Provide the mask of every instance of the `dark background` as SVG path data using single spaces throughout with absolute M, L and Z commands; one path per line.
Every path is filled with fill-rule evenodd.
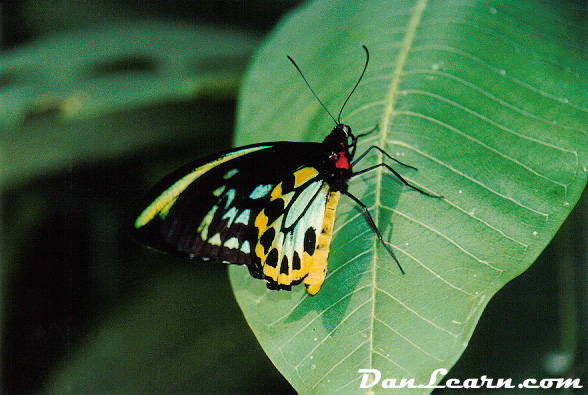
M 47 392 L 132 393 L 295 393 L 261 350 L 237 306 L 223 265 L 189 262 L 154 253 L 132 242 L 125 231 L 130 209 L 156 180 L 183 163 L 231 145 L 237 89 L 225 94 L 194 95 L 190 100 L 164 100 L 154 104 L 99 113 L 91 118 L 67 120 L 54 107 L 33 108 L 16 122 L 0 126 L 0 132 L 45 139 L 47 144 L 62 144 L 91 128 L 114 128 L 123 136 L 150 132 L 168 136 L 148 144 L 140 141 L 109 153 L 108 141 L 96 142 L 103 147 L 89 158 L 77 153 L 49 168 L 41 166 L 0 186 L 0 202 L 2 270 L 1 347 L 1 392 L 6 394 Z M 449 376 L 463 379 L 474 377 L 512 378 L 515 383 L 526 378 L 581 377 L 586 386 L 586 302 L 586 204 L 584 198 L 557 237 L 529 270 L 506 286 L 489 304 L 465 352 Z M 121 21 L 154 20 L 213 26 L 260 41 L 298 1 L 137 1 L 28 1 L 0 2 L 1 49 L 6 53 L 27 47 L 37 39 L 61 33 L 75 38 L 78 31 Z M 112 73 L 149 72 L 158 64 L 146 66 L 131 56 L 127 62 L 114 62 Z M 18 79 L 19 71 L 5 69 L 0 57 L 0 99 Z M 231 59 L 218 59 L 217 65 L 241 76 L 249 59 L 240 58 L 230 65 Z M 27 144 L 27 139 L 3 140 L 3 144 Z

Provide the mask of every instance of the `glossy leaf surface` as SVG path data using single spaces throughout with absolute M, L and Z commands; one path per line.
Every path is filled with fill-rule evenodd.
M 364 62 L 362 43 L 369 47 L 372 57 L 367 73 L 341 116 L 357 134 L 377 129 L 359 142 L 358 153 L 375 144 L 402 161 L 418 168 L 418 172 L 395 166 L 408 181 L 445 199 L 430 199 L 402 186 L 394 176 L 382 168 L 351 180 L 350 190 L 368 206 L 387 242 L 392 246 L 407 275 L 402 275 L 367 225 L 356 204 L 343 197 L 339 206 L 326 283 L 316 297 L 307 296 L 302 286 L 291 292 L 269 292 L 242 267 L 231 267 L 230 273 L 237 300 L 264 350 L 299 393 L 385 392 L 380 385 L 360 391 L 358 369 L 379 369 L 384 378 L 415 378 L 415 384 L 428 384 L 431 373 L 438 368 L 450 369 L 464 350 L 486 304 L 499 289 L 530 266 L 553 236 L 576 202 L 586 183 L 587 120 L 585 28 L 578 10 L 569 5 L 529 1 L 507 3 L 455 1 L 418 1 L 314 2 L 285 20 L 257 55 L 242 89 L 236 146 L 262 140 L 321 141 L 334 126 L 285 56 L 293 56 L 322 100 L 335 116 L 359 75 Z M 356 166 L 356 171 L 379 162 L 382 158 L 376 151 Z M 414 388 L 413 393 L 429 393 L 430 388 Z

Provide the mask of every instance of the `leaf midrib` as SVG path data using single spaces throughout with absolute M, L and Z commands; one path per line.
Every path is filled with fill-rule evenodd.
M 396 97 L 401 76 L 408 58 L 413 42 L 423 14 L 428 4 L 428 0 L 417 0 L 416 4 L 411 17 L 407 25 L 406 33 L 402 41 L 385 100 L 385 106 L 381 124 L 378 146 L 384 148 L 386 143 L 387 133 L 392 115 L 395 111 Z M 370 338 L 369 367 L 373 369 L 374 341 L 374 330 L 377 284 L 377 263 L 378 259 L 377 248 L 377 244 L 378 240 L 374 237 L 372 271 L 372 305 L 370 329 Z M 374 205 L 377 209 L 381 205 L 382 177 L 383 179 L 382 166 L 376 170 L 376 191 Z M 376 209 L 374 215 L 376 224 L 378 224 L 380 210 Z M 382 154 L 378 151 L 378 164 L 383 160 Z M 371 388 L 368 393 L 373 393 Z

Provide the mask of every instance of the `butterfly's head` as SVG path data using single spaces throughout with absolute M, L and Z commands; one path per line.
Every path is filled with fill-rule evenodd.
M 322 144 L 326 147 L 331 147 L 336 150 L 339 147 L 343 147 L 347 149 L 353 145 L 356 139 L 351 130 L 350 126 L 344 124 L 338 123 L 334 128 L 324 140 Z

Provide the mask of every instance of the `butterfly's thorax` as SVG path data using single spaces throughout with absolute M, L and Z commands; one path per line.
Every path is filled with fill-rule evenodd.
M 388 165 L 382 163 L 354 173 L 352 167 L 359 136 L 354 136 L 349 126 L 339 122 L 343 109 L 366 71 L 369 58 L 368 49 L 364 46 L 366 61 L 362 74 L 341 108 L 338 118 L 331 117 L 337 124 L 322 143 L 310 142 L 275 142 L 254 144 L 217 153 L 186 165 L 161 180 L 152 190 L 134 216 L 131 233 L 142 243 L 169 253 L 207 260 L 246 265 L 253 277 L 264 279 L 269 289 L 290 289 L 293 285 L 304 283 L 308 294 L 316 295 L 326 278 L 330 245 L 334 235 L 335 214 L 340 196 L 345 194 L 359 204 L 371 228 L 403 272 L 391 249 L 384 241 L 365 204 L 348 192 L 348 181 L 353 177 L 382 166 L 387 168 L 407 186 L 427 196 L 434 196 L 410 184 Z M 372 149 L 376 149 L 389 158 L 405 166 L 375 145 L 360 155 L 355 162 L 359 161 Z M 289 58 L 301 74 L 297 65 Z
M 331 191 L 347 192 L 347 183 L 352 174 L 351 163 L 352 159 L 352 155 L 349 150 L 349 146 L 348 139 L 352 136 L 350 126 L 339 123 L 321 144 L 323 153 L 322 160 L 323 162 L 321 168 L 323 169 L 325 181 L 329 184 Z

